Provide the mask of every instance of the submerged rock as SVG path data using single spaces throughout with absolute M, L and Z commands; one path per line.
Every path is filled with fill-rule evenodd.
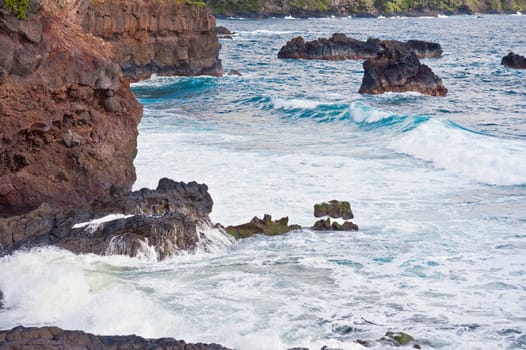
M 365 347 L 375 347 L 379 344 L 383 346 L 396 347 L 411 345 L 413 349 L 421 349 L 421 346 L 415 342 L 414 338 L 410 335 L 404 332 L 399 332 L 387 331 L 383 337 L 377 340 L 357 340 L 356 342 L 360 344 Z
M 109 350 L 134 350 L 138 349 L 151 350 L 159 349 L 168 350 L 230 350 L 218 344 L 195 343 L 193 344 L 171 338 L 147 339 L 135 335 L 115 336 L 99 336 L 81 331 L 64 330 L 57 327 L 23 327 L 19 326 L 10 330 L 0 330 L 0 349 L 36 349 L 45 350 L 68 349 L 86 349 Z
M 511 52 L 507 54 L 509 55 L 503 57 L 501 61 L 501 64 L 505 66 L 505 67 L 517 69 L 526 69 L 526 57 Z
M 290 231 L 301 229 L 301 226 L 297 225 L 289 225 L 287 216 L 273 222 L 271 215 L 265 214 L 263 218 L 254 217 L 250 222 L 235 226 L 229 226 L 225 228 L 225 231 L 237 239 L 250 237 L 256 234 L 261 234 L 269 236 L 284 234 Z
M 112 192 L 100 199 L 73 210 L 54 209 L 48 205 L 44 205 L 26 215 L 0 220 L 0 244 L 4 254 L 23 247 L 28 248 L 45 245 L 52 245 L 67 249 L 75 253 L 92 253 L 102 255 L 123 254 L 131 256 L 154 254 L 159 260 L 182 251 L 192 251 L 204 238 L 204 230 L 213 227 L 209 217 L 213 204 L 207 186 L 203 184 L 177 182 L 165 178 L 160 180 L 156 190 L 142 189 L 138 191 L 125 193 L 117 191 Z
M 366 60 L 363 65 L 364 69 L 364 76 L 358 93 L 379 94 L 386 92 L 402 92 L 413 91 L 434 96 L 442 96 L 446 95 L 448 90 L 443 84 L 441 79 L 435 75 L 429 67 L 420 63 L 414 52 L 410 48 L 407 44 L 402 43 L 395 41 L 382 41 L 383 50 L 374 58 Z
M 348 37 L 344 34 L 340 33 L 334 33 L 330 39 L 321 38 L 311 41 L 306 42 L 302 36 L 291 39 L 280 50 L 278 54 L 278 58 L 285 59 L 313 59 L 328 60 L 363 59 L 374 58 L 382 50 L 381 39 L 369 38 L 365 41 L 362 41 Z M 418 58 L 439 57 L 442 53 L 441 44 L 417 40 L 409 40 L 406 44 L 411 48 Z

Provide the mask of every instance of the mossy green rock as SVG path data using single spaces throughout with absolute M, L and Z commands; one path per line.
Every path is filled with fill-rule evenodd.
M 379 341 L 383 343 L 389 344 L 395 346 L 402 346 L 407 345 L 415 340 L 414 339 L 411 335 L 410 335 L 404 332 L 396 332 L 388 331 Z M 421 348 L 416 344 L 415 344 L 415 348 Z
M 246 238 L 250 237 L 256 234 L 261 234 L 269 236 L 280 235 L 295 230 L 301 229 L 301 225 L 289 225 L 287 216 L 273 222 L 271 215 L 265 214 L 262 220 L 261 218 L 255 217 L 248 223 L 235 226 L 229 226 L 225 228 L 225 231 L 237 239 Z
M 348 201 L 344 201 L 330 200 L 332 201 L 319 203 L 314 205 L 314 216 L 319 217 L 328 216 L 332 218 L 343 218 L 344 220 L 348 220 L 354 218 L 354 216 L 352 212 L 350 203 Z
M 357 225 L 350 221 L 346 221 L 342 224 L 335 222 L 331 222 L 330 218 L 325 219 L 321 219 L 316 221 L 311 229 L 317 231 L 356 231 L 360 228 Z

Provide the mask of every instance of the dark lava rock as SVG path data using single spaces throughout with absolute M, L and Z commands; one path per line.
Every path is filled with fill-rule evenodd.
M 311 229 L 313 230 L 320 231 L 356 231 L 359 229 L 358 225 L 357 225 L 350 221 L 346 221 L 342 224 L 341 224 L 337 222 L 331 222 L 330 218 L 326 218 L 328 219 L 322 219 L 315 222 L 314 225 Z
M 526 69 L 526 57 L 511 52 L 507 54 L 509 55 L 503 57 L 501 61 L 501 64 L 505 66 L 505 67 L 517 69 Z
M 229 71 L 228 74 L 230 76 L 242 76 L 240 72 L 236 70 L 233 69 Z
M 433 96 L 442 96 L 446 95 L 448 90 L 443 84 L 441 79 L 435 75 L 429 67 L 420 63 L 413 50 L 406 44 L 395 41 L 383 41 L 381 44 L 383 48 L 375 58 L 369 59 L 364 62 L 364 76 L 358 93 L 379 94 L 390 91 L 393 92 L 401 92 L 414 91 Z
M 354 218 L 349 201 L 344 201 L 330 200 L 332 201 L 319 203 L 314 205 L 314 216 L 319 217 L 328 216 L 332 218 L 343 218 L 344 220 L 348 220 Z
M 28 350 L 32 349 L 47 350 L 72 349 L 111 350 L 161 350 L 230 350 L 218 344 L 206 344 L 202 343 L 188 344 L 184 341 L 171 338 L 147 339 L 135 335 L 117 336 L 98 336 L 80 331 L 63 330 L 57 327 L 21 327 L 0 331 L 0 350 Z
M 16 249 L 47 245 L 54 245 L 78 253 L 92 253 L 101 255 L 120 254 L 136 256 L 153 250 L 158 258 L 162 259 L 183 250 L 193 250 L 204 235 L 203 231 L 212 225 L 208 215 L 212 211 L 213 202 L 206 185 L 194 182 L 184 183 L 164 178 L 159 181 L 157 190 L 143 189 L 133 192 L 123 193 L 115 189 L 100 199 L 73 210 L 56 209 L 44 204 L 37 209 L 27 214 L 0 220 L 0 246 L 3 253 L 9 253 Z M 122 218 L 97 224 L 79 224 L 102 218 L 110 214 L 122 214 Z
M 334 33 L 330 39 L 320 38 L 306 43 L 303 37 L 296 37 L 287 42 L 280 50 L 278 54 L 278 58 L 285 59 L 310 59 L 333 60 L 358 59 L 363 59 L 374 58 L 382 50 L 381 39 L 369 38 L 365 41 L 356 40 L 341 33 Z M 442 53 L 441 44 L 417 40 L 410 40 L 406 43 L 415 53 L 418 58 L 439 57 Z
M 428 42 L 419 40 L 408 40 L 407 43 L 409 47 L 413 50 L 418 58 L 433 58 L 440 57 L 443 52 L 439 43 Z
M 344 34 L 336 33 L 329 39 L 321 38 L 307 42 L 300 36 L 288 41 L 286 45 L 281 48 L 278 54 L 278 58 L 285 59 L 315 59 L 332 60 L 361 59 L 374 57 L 380 48 L 379 44 L 381 40 L 369 38 L 367 41 L 361 41 L 348 37 Z
M 269 236 L 284 234 L 290 231 L 301 229 L 301 226 L 297 225 L 289 225 L 287 216 L 273 222 L 271 215 L 265 214 L 263 218 L 254 217 L 250 222 L 236 226 L 229 226 L 225 228 L 225 231 L 237 239 L 250 237 L 256 234 L 261 234 Z
M 215 31 L 216 35 L 220 36 L 227 35 L 232 35 L 236 33 L 234 32 L 232 32 L 227 28 L 223 26 L 217 26 L 215 29 Z

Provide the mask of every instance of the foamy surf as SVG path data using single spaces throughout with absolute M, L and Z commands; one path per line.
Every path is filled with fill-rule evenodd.
M 526 153 L 526 142 L 519 140 L 507 140 L 477 133 L 468 130 L 448 121 L 433 119 L 406 133 L 398 136 L 390 143 L 390 147 L 397 152 L 404 153 L 431 162 L 437 168 L 444 169 L 477 182 L 493 185 L 526 185 L 526 165 L 524 161 Z

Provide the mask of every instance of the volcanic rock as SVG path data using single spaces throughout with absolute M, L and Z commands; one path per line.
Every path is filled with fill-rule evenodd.
M 301 229 L 301 226 L 297 225 L 289 225 L 287 216 L 273 222 L 271 215 L 265 214 L 262 220 L 261 218 L 255 217 L 248 223 L 235 226 L 229 226 L 225 228 L 225 231 L 237 239 L 250 237 L 256 234 L 261 234 L 269 236 L 284 234 L 290 231 Z
M 379 49 L 379 39 L 369 39 L 364 42 L 348 37 L 344 34 L 338 33 L 334 33 L 330 39 L 320 38 L 306 43 L 302 36 L 291 39 L 280 50 L 278 54 L 278 58 L 285 59 L 314 59 L 333 60 L 360 59 L 374 57 Z
M 133 161 L 136 151 L 137 126 L 142 114 L 142 108 L 130 90 L 128 81 L 123 77 L 118 63 L 113 60 L 114 53 L 111 45 L 105 45 L 102 40 L 86 33 L 63 17 L 56 14 L 42 1 L 42 6 L 32 6 L 25 21 L 4 10 L 0 11 L 0 125 L 0 217 L 25 213 L 36 208 L 43 202 L 63 206 L 81 204 L 100 196 L 112 186 L 129 189 L 135 180 Z M 110 104 L 107 100 L 109 95 L 112 100 Z
M 379 94 L 390 91 L 393 92 L 401 92 L 414 91 L 435 96 L 445 96 L 448 90 L 444 86 L 440 78 L 435 75 L 429 67 L 420 63 L 413 50 L 406 44 L 395 41 L 384 41 L 381 43 L 383 50 L 379 52 L 375 58 L 366 60 L 363 65 L 364 67 L 364 75 L 359 93 Z
M 149 350 L 155 350 L 159 349 L 170 350 L 230 350 L 218 344 L 206 344 L 202 343 L 188 344 L 181 340 L 176 340 L 172 338 L 146 339 L 135 335 L 117 336 L 98 336 L 80 331 L 63 330 L 57 327 L 21 327 L 0 331 L 0 350 L 29 349 L 49 350 L 68 349 L 121 350 L 134 350 L 138 349 Z
M 348 201 L 344 201 L 330 200 L 332 201 L 319 203 L 314 205 L 314 216 L 319 217 L 328 216 L 332 218 L 342 218 L 345 220 L 352 219 L 354 216 L 351 209 L 350 203 Z
M 208 216 L 212 209 L 213 203 L 206 185 L 193 182 L 188 183 L 178 182 L 165 178 L 160 180 L 156 190 L 142 189 L 138 191 L 123 193 L 114 188 L 108 195 L 86 205 L 70 210 L 59 209 L 44 205 L 27 214 L 0 220 L 0 246 L 4 254 L 23 247 L 28 248 L 45 245 L 52 245 L 67 249 L 75 253 L 92 253 L 102 255 L 122 254 L 132 256 L 154 252 L 158 260 L 182 251 L 192 251 L 205 239 L 204 230 L 211 228 L 212 224 Z
M 503 57 L 501 61 L 501 64 L 505 66 L 505 67 L 517 69 L 526 69 L 526 57 L 511 52 L 507 54 L 509 55 Z
M 302 36 L 291 39 L 286 45 L 281 48 L 278 54 L 278 58 L 287 59 L 309 59 L 332 60 L 359 59 L 365 59 L 374 58 L 382 49 L 381 40 L 377 39 L 369 38 L 365 41 L 356 40 L 341 33 L 334 33 L 330 39 L 320 38 L 306 43 Z M 439 57 L 442 53 L 441 44 L 417 40 L 409 40 L 406 44 L 414 51 L 418 58 Z
M 357 225 L 350 221 L 345 221 L 341 224 L 337 222 L 331 222 L 330 218 L 325 219 L 321 219 L 315 222 L 312 228 L 310 229 L 318 231 L 356 231 L 360 228 Z
M 72 11 L 76 14 L 74 19 L 85 31 L 93 34 L 113 44 L 116 55 L 115 59 L 120 64 L 125 75 L 135 81 L 149 78 L 152 74 L 185 76 L 206 75 L 220 76 L 224 73 L 218 56 L 221 46 L 218 42 L 215 30 L 216 26 L 215 18 L 208 7 L 188 1 L 138 0 L 111 1 L 107 0 L 81 0 L 73 3 Z

